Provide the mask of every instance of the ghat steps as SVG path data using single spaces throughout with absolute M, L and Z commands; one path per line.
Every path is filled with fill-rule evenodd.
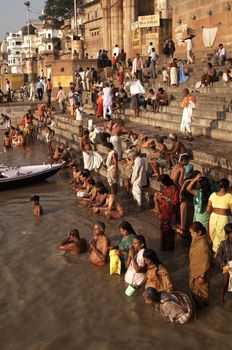
M 220 141 L 214 141 L 204 137 L 198 137 L 191 143 L 184 141 L 187 147 L 192 149 L 193 155 L 193 159 L 191 162 L 194 166 L 195 169 L 199 169 L 204 173 L 210 173 L 217 179 L 225 176 L 232 180 L 232 153 L 231 155 L 232 144 Z M 68 120 L 67 116 L 56 115 L 55 118 L 57 125 L 55 129 L 55 137 L 58 142 L 65 142 L 76 151 L 80 154 L 79 144 L 80 140 L 78 127 L 75 122 Z M 130 129 L 143 135 L 153 136 L 161 135 L 165 136 L 172 130 L 164 129 L 152 129 L 142 124 L 130 122 L 127 125 Z M 159 188 L 159 184 L 155 179 L 151 178 L 150 184 L 150 188 L 157 191 Z M 101 144 L 97 144 L 97 150 L 102 154 L 103 158 L 106 158 L 106 149 Z M 129 169 L 124 166 L 120 167 L 122 177 L 129 177 Z M 84 116 L 85 120 L 84 122 L 87 126 L 88 119 L 92 116 Z M 101 169 L 99 174 L 105 176 L 105 170 Z M 94 124 L 99 123 L 99 120 L 94 119 Z M 125 148 L 125 143 L 123 143 L 123 144 Z

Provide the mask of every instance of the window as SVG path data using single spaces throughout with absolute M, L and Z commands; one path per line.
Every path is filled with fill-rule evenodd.
M 15 59 L 11 60 L 14 62 L 11 63 L 15 64 Z
M 20 55 L 20 52 L 18 51 L 17 50 L 15 54 L 17 55 Z
M 51 38 L 51 34 L 49 32 L 48 34 L 48 38 Z
M 16 41 L 15 45 L 20 46 L 21 44 L 21 42 L 17 41 Z
M 48 50 L 51 50 L 51 45 L 48 45 Z

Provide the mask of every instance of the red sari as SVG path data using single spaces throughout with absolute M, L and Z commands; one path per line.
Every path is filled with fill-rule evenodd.
M 161 246 L 161 250 L 174 250 L 175 238 L 175 229 L 172 227 L 178 223 L 179 213 L 179 191 L 177 185 L 172 185 L 163 189 L 162 194 L 160 201 L 160 226 Z
M 96 116 L 99 117 L 103 117 L 103 96 L 101 95 L 100 94 L 97 100 L 97 109 Z

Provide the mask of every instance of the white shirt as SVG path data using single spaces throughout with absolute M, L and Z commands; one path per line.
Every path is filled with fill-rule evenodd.
M 139 80 L 134 81 L 130 82 L 130 93 L 132 96 L 138 94 L 143 94 L 145 93 L 145 89 L 144 88 Z
M 64 101 L 66 98 L 66 96 L 64 90 L 59 90 L 57 94 L 57 99 L 59 103 Z
M 119 47 L 117 47 L 115 46 L 113 50 L 113 57 L 115 53 L 116 55 L 117 58 L 118 56 L 120 52 L 120 51 Z
M 74 93 L 70 91 L 68 95 L 69 101 L 70 106 L 73 106 L 75 103 L 75 97 Z
M 193 47 L 192 40 L 193 39 L 187 39 L 185 40 L 187 47 L 186 45 L 187 51 L 191 51 Z
M 81 112 L 77 107 L 75 112 L 76 114 L 76 119 L 77 121 L 81 121 L 82 120 L 82 116 Z
M 132 65 L 132 74 L 134 74 L 136 72 L 137 68 L 137 58 L 134 58 Z M 139 58 L 141 67 L 142 70 L 143 68 L 143 62 L 141 58 Z
M 220 47 L 217 54 L 219 57 L 226 56 L 226 52 L 224 46 L 221 50 Z
M 126 272 L 125 277 L 125 282 L 133 286 L 139 286 L 144 280 L 146 276 L 146 274 L 144 273 L 138 273 L 136 272 L 132 261 L 131 261 L 129 266 Z M 144 267 L 145 265 L 144 259 L 143 257 L 143 253 L 145 249 L 141 249 L 137 254 L 136 256 L 136 260 L 139 267 Z
M 103 103 L 106 107 L 106 105 L 108 106 L 112 105 L 113 101 L 112 100 L 112 91 L 111 87 L 106 87 L 104 88 L 103 89 Z
M 133 170 L 131 178 L 131 182 L 133 185 L 137 185 L 142 187 L 147 185 L 147 178 L 146 169 L 147 165 L 146 162 L 146 158 L 138 156 L 137 156 L 134 162 Z
M 151 57 L 152 53 L 153 45 L 149 45 L 148 49 L 147 53 L 148 51 L 148 56 Z
M 155 51 L 152 51 L 151 56 L 150 54 L 151 60 L 152 61 L 156 62 L 154 61 L 156 61 L 158 57 Z

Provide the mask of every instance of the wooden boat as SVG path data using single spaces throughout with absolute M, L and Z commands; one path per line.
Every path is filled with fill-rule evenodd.
M 52 176 L 58 172 L 62 168 L 64 163 L 59 164 L 51 164 L 33 165 L 13 167 L 0 166 L 0 191 L 8 190 L 13 189 L 17 187 L 26 186 L 38 182 L 42 181 Z

